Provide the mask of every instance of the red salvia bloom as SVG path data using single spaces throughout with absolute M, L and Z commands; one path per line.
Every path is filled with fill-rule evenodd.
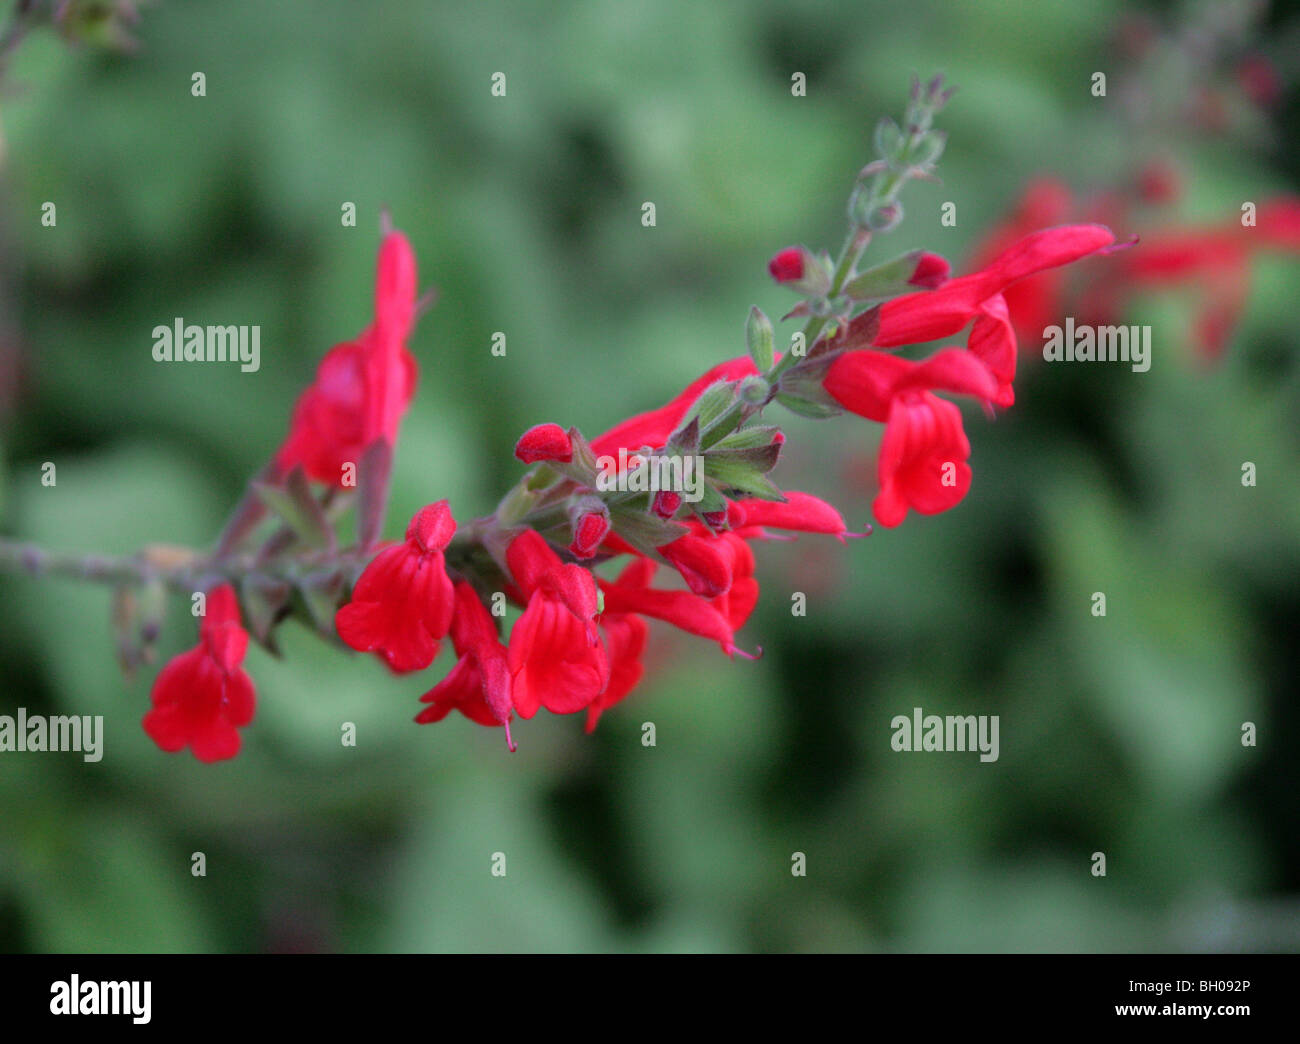
M 516 711 L 525 719 L 532 718 L 541 706 L 555 713 L 570 713 L 585 708 L 605 690 L 610 674 L 609 660 L 596 632 L 597 590 L 592 574 L 578 565 L 563 563 L 537 532 L 528 529 L 513 539 L 506 552 L 507 564 L 527 608 L 513 626 L 508 649 L 508 660 L 512 681 L 512 697 Z
M 405 236 L 395 230 L 386 235 L 379 251 L 374 321 L 356 340 L 336 345 L 321 359 L 314 382 L 304 391 L 294 407 L 289 434 L 274 460 L 281 474 L 300 464 L 309 477 L 333 485 L 343 485 L 345 464 L 357 465 L 368 447 L 378 438 L 393 446 L 404 413 L 414 393 L 418 365 L 404 344 L 414 325 L 417 281 L 415 256 Z
M 889 420 L 881 443 L 878 468 L 880 491 L 873 503 L 873 512 L 882 525 L 891 527 L 902 523 L 909 507 L 925 515 L 949 510 L 963 499 L 970 487 L 971 470 L 965 462 L 971 452 L 962 425 L 960 412 L 956 406 L 928 392 L 897 397 L 891 404 Z
M 421 701 L 430 704 L 414 719 L 419 723 L 439 722 L 454 709 L 473 721 L 486 726 L 504 726 L 508 748 L 513 752 L 516 748 L 510 733 L 509 723 L 512 715 L 511 680 L 506 647 L 500 642 L 494 621 L 469 583 L 462 581 L 455 585 L 455 610 L 450 629 L 453 645 L 459 659 L 447 677 L 422 696 Z
M 654 589 L 649 586 L 658 565 L 653 559 L 636 558 L 626 567 L 615 582 L 597 580 L 604 597 L 604 612 L 611 615 L 636 614 L 660 620 L 689 633 L 715 641 L 728 656 L 740 655 L 749 658 L 735 643 L 733 627 L 724 611 L 715 603 L 687 591 Z
M 615 614 L 607 611 L 601 615 L 600 626 L 605 635 L 605 643 L 610 664 L 609 682 L 605 689 L 587 708 L 585 731 L 589 733 L 594 730 L 602 713 L 625 698 L 640 680 L 644 672 L 644 666 L 641 659 L 648 639 L 648 626 L 640 617 L 632 614 Z
M 1115 244 L 1114 234 L 1106 226 L 1083 224 L 1044 229 L 1025 236 L 1007 247 L 982 268 L 970 274 L 949 280 L 937 289 L 904 295 L 882 303 L 879 316 L 879 327 L 871 341 L 872 346 L 884 348 L 923 343 L 955 334 L 980 315 L 982 305 L 1020 280 L 1042 271 L 1071 263 Z M 853 338 L 853 327 L 850 323 L 849 338 Z
M 830 504 L 810 494 L 786 490 L 784 502 L 755 499 L 747 499 L 730 502 L 728 513 L 728 520 L 733 529 L 745 536 L 764 536 L 764 528 L 771 528 L 832 535 L 843 542 L 848 533 L 847 525 L 839 511 Z
M 395 673 L 424 669 L 433 661 L 449 628 L 453 614 L 454 590 L 445 570 L 443 553 L 457 527 L 445 500 L 424 507 L 412 518 L 403 544 L 385 548 L 369 563 L 356 585 L 350 602 L 338 610 L 335 621 L 339 636 L 353 649 L 378 652 Z
M 731 532 L 723 532 L 715 538 L 724 554 L 730 558 L 731 583 L 726 591 L 712 600 L 712 604 L 724 618 L 733 632 L 740 630 L 748 620 L 759 599 L 759 586 L 754 574 L 756 564 L 752 549 L 741 535 Z
M 1194 289 L 1198 303 L 1192 331 L 1195 345 L 1205 359 L 1216 359 L 1226 346 L 1248 297 L 1251 257 L 1262 252 L 1300 253 L 1300 198 L 1280 197 L 1258 205 L 1255 226 L 1244 226 L 1235 218 L 1216 225 L 1186 226 L 1165 222 L 1142 234 L 1136 247 L 1114 257 L 1107 265 L 1083 271 L 1073 291 L 1063 272 L 1044 272 L 1030 276 L 1004 291 L 1007 315 L 1004 330 L 1012 329 L 1026 344 L 1040 347 L 1044 329 L 1072 313 L 1080 324 L 1099 325 L 1114 323 L 1135 293 L 1181 287 Z M 1062 219 L 1075 207 L 1068 188 L 1056 179 L 1040 178 L 1030 183 L 1011 216 L 988 235 L 973 259 L 977 265 L 985 263 L 1030 222 Z M 1178 194 L 1177 172 L 1163 164 L 1150 164 L 1139 174 L 1136 192 L 1148 203 L 1168 201 Z M 1112 220 L 1127 220 L 1129 202 L 1111 193 L 1079 206 Z
M 712 598 L 724 594 L 732 583 L 732 565 L 729 555 L 721 549 L 716 540 L 694 533 L 687 533 L 670 543 L 657 548 L 660 554 L 675 567 L 693 593 L 705 598 Z
M 970 488 L 971 471 L 966 462 L 970 452 L 958 408 L 932 394 L 932 389 L 970 395 L 988 402 L 999 394 L 999 382 L 975 354 L 950 347 L 918 363 L 871 349 L 850 351 L 836 359 L 827 372 L 823 387 L 844 407 L 866 418 L 887 423 L 878 458 L 879 492 L 872 509 L 880 524 L 891 527 L 900 524 L 910 507 L 925 515 L 955 507 Z
M 152 709 L 142 719 L 145 731 L 163 751 L 176 752 L 188 746 L 199 761 L 211 762 L 234 757 L 242 746 L 238 729 L 253 720 L 256 694 L 251 680 L 241 666 L 248 643 L 248 635 L 242 626 L 237 602 L 231 584 L 224 583 L 207 593 L 205 614 L 200 625 L 200 645 L 170 661 L 158 675 L 151 692 Z

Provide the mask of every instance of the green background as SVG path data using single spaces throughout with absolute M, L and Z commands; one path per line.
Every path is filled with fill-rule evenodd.
M 125 682 L 114 665 L 107 590 L 60 581 L 0 580 L 0 712 L 103 714 L 104 761 L 67 754 L 0 755 L 0 947 L 14 951 L 1300 949 L 1300 875 L 1296 618 L 1300 616 L 1300 359 L 1294 334 L 1295 259 L 1256 263 L 1248 312 L 1220 368 L 1197 366 L 1185 339 L 1188 294 L 1143 299 L 1130 321 L 1153 324 L 1153 367 L 1023 365 L 1015 407 L 992 422 L 964 406 L 976 482 L 960 508 L 841 546 L 824 537 L 759 547 L 763 599 L 741 642 L 767 650 L 760 663 L 729 662 L 715 647 L 654 624 L 647 681 L 588 738 L 580 716 L 519 723 L 519 754 L 462 718 L 416 728 L 417 699 L 452 662 L 404 679 L 285 626 L 282 661 L 249 651 L 260 706 L 237 760 L 212 766 L 160 753 L 140 728 L 152 675 Z M 206 547 L 249 476 L 283 438 L 290 405 L 324 351 L 368 323 L 380 210 L 388 206 L 442 297 L 411 339 L 422 377 L 398 447 L 389 536 L 421 505 L 446 496 L 461 521 L 487 512 L 519 474 L 512 441 L 534 422 L 574 423 L 589 435 L 665 399 L 714 362 L 739 354 L 751 304 L 779 316 L 794 300 L 766 276 L 766 259 L 790 242 L 837 249 L 846 197 L 880 114 L 900 115 L 910 74 L 943 69 L 961 88 L 940 122 L 950 135 L 939 184 L 909 187 L 906 222 L 873 257 L 923 245 L 960 263 L 1036 171 L 1102 185 L 1140 160 L 1152 141 L 1122 131 L 1109 100 L 1089 95 L 1092 71 L 1124 72 L 1109 36 L 1119 5 L 1066 3 L 266 3 L 172 1 L 145 8 L 133 57 L 69 48 L 47 31 L 26 40 L 6 78 L 0 255 L 5 417 L 4 532 L 57 549 L 127 553 L 154 541 Z M 1216 221 L 1294 185 L 1294 92 L 1279 114 L 1281 144 L 1177 140 L 1189 177 L 1185 216 Z M 851 418 L 793 423 L 777 481 L 831 498 L 857 528 L 868 521 L 877 426 Z M 175 319 L 262 326 L 262 370 L 153 363 L 151 329 Z M 912 709 L 1001 716 L 1001 758 L 891 752 L 889 719 Z M 193 622 L 177 599 L 161 643 L 164 658 L 193 645 Z M 939 226 L 945 200 L 958 203 L 957 228 Z M 57 227 L 40 227 L 43 201 L 57 202 Z M 506 98 L 490 97 L 492 72 L 508 74 Z M 57 487 L 40 485 L 41 462 L 57 463 Z M 1258 747 L 1241 746 L 1242 722 L 1258 724 Z M 793 591 L 808 594 L 807 617 L 790 616 Z M 808 75 L 807 98 L 791 97 L 792 72 Z M 342 202 L 358 205 L 357 228 L 341 227 Z M 357 723 L 357 747 L 340 745 L 342 721 Z M 1257 464 L 1258 486 L 1241 486 L 1241 462 Z M 508 334 L 506 358 L 488 352 L 496 330 Z M 641 227 L 642 202 L 656 203 L 657 227 Z M 206 73 L 207 97 L 190 95 L 192 72 Z M 791 853 L 806 853 L 807 877 L 791 876 Z M 1093 591 L 1109 598 L 1104 620 L 1090 614 Z M 490 875 L 492 853 L 506 853 L 507 877 Z M 640 745 L 644 721 L 656 723 L 657 747 Z

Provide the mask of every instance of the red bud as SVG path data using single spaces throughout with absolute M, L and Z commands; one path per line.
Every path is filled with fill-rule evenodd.
M 772 257 L 768 265 L 769 271 L 776 282 L 785 283 L 797 281 L 804 277 L 804 251 L 797 247 L 790 247 L 782 250 Z
M 524 433 L 519 439 L 515 448 L 515 457 L 526 463 L 554 460 L 566 463 L 572 461 L 572 443 L 565 429 L 556 424 L 548 423 L 535 426 Z

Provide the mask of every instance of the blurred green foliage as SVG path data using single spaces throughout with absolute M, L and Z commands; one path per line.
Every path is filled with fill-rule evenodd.
M 1300 938 L 1295 620 L 1300 616 L 1300 365 L 1291 313 L 1296 263 L 1259 264 L 1247 317 L 1220 369 L 1197 367 L 1180 338 L 1186 299 L 1171 293 L 1141 306 L 1157 334 L 1153 369 L 1024 366 L 1015 407 L 992 423 L 968 409 L 976 485 L 959 509 L 843 546 L 810 538 L 761 548 L 762 605 L 742 636 L 767 654 L 750 664 L 655 625 L 647 682 L 586 738 L 578 716 L 519 724 L 520 753 L 508 757 L 499 734 L 459 719 L 415 728 L 416 699 L 448 666 L 401 680 L 287 627 L 282 661 L 249 651 L 260 707 L 236 761 L 210 766 L 159 752 L 139 727 L 152 677 L 125 683 L 115 669 L 106 590 L 63 583 L 1 580 L 3 712 L 104 714 L 107 755 L 93 766 L 74 755 L 0 755 L 0 947 L 27 950 L 345 950 L 1297 949 Z M 942 68 L 961 89 L 941 122 L 950 134 L 942 183 L 909 188 L 906 221 L 876 257 L 923 245 L 959 261 L 1037 171 L 1100 182 L 1141 155 L 1088 90 L 1090 72 L 1120 63 L 1106 37 L 1120 4 L 686 3 L 382 4 L 167 0 L 144 10 L 133 57 L 70 50 L 50 34 L 26 41 L 8 75 L 4 121 L 3 280 L 24 377 L 4 437 L 4 530 L 55 549 L 129 552 L 148 542 L 207 545 L 248 477 L 284 435 L 290 404 L 325 350 L 367 324 L 381 207 L 409 234 L 439 301 L 412 338 L 423 376 L 397 454 L 391 536 L 420 505 L 447 496 L 461 521 L 488 511 L 519 472 L 509 450 L 520 431 L 541 420 L 576 424 L 590 434 L 668 397 L 714 361 L 741 353 L 750 305 L 780 316 L 792 302 L 763 270 L 770 253 L 791 242 L 837 248 L 844 201 L 878 115 L 899 113 L 910 75 Z M 868 519 L 874 425 L 795 421 L 777 481 L 833 499 L 858 526 Z M 1285 189 L 1296 157 L 1217 144 L 1190 151 L 1191 216 L 1206 217 Z M 150 329 L 174 319 L 262 325 L 262 370 L 154 364 Z M 1001 715 L 1001 759 L 893 753 L 889 720 L 911 710 Z M 178 602 L 163 639 L 166 656 L 193 644 L 192 620 Z M 808 616 L 791 618 L 790 592 L 808 592 Z M 1259 724 L 1259 747 L 1241 747 L 1241 722 Z M 939 226 L 943 200 L 958 203 L 957 228 Z M 340 722 L 357 723 L 358 747 L 340 746 Z M 1092 591 L 1107 592 L 1108 617 L 1090 615 Z M 43 201 L 57 202 L 57 228 L 40 227 Z M 58 462 L 58 486 L 40 486 L 44 460 Z M 790 96 L 792 72 L 808 74 L 808 97 Z M 508 333 L 506 359 L 488 353 L 495 330 Z M 341 227 L 343 202 L 358 204 L 358 228 Z M 488 93 L 496 70 L 508 74 L 506 99 Z M 1244 460 L 1257 463 L 1258 487 L 1241 487 Z M 656 723 L 658 746 L 641 747 L 641 722 Z M 807 878 L 790 875 L 793 852 L 807 853 Z M 206 73 L 207 97 L 190 96 L 192 72 Z M 1108 876 L 1089 874 L 1094 851 L 1107 853 Z M 507 853 L 507 877 L 488 873 L 495 851 Z M 207 854 L 208 876 L 190 876 L 194 851 Z M 640 225 L 645 200 L 656 202 L 658 227 Z

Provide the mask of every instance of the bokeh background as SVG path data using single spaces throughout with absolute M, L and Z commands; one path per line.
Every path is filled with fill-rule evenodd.
M 588 738 L 578 716 L 520 723 L 518 754 L 462 718 L 417 728 L 417 697 L 451 665 L 449 648 L 427 676 L 400 679 L 286 626 L 282 661 L 250 649 L 260 708 L 237 760 L 212 766 L 160 753 L 140 729 L 152 672 L 127 683 L 116 668 L 106 588 L 0 578 L 0 713 L 100 714 L 107 732 L 102 763 L 70 754 L 0 755 L 0 948 L 23 951 L 1295 950 L 1300 947 L 1300 708 L 1300 350 L 1295 333 L 1296 258 L 1257 262 L 1247 314 L 1220 366 L 1202 366 L 1186 343 L 1187 294 L 1145 298 L 1130 316 L 1153 325 L 1153 367 L 1024 364 L 1015 407 L 992 422 L 965 408 L 976 483 L 960 508 L 843 546 L 813 537 L 761 549 L 762 604 L 742 636 L 767 654 L 749 664 L 655 624 L 648 680 Z M 911 74 L 944 70 L 961 89 L 940 122 L 951 133 L 940 184 L 909 187 L 906 221 L 874 257 L 921 245 L 960 263 L 1035 173 L 1054 172 L 1082 190 L 1112 184 L 1159 144 L 1184 165 L 1186 219 L 1232 219 L 1241 204 L 1296 188 L 1297 92 L 1237 133 L 1134 134 L 1089 86 L 1092 71 L 1127 72 L 1113 33 L 1135 11 L 1175 25 L 1196 8 L 1095 3 L 575 3 L 383 4 L 170 0 L 143 8 L 132 56 L 69 45 L 48 29 L 24 40 L 4 74 L 0 271 L 3 376 L 3 532 L 56 549 L 128 553 L 153 542 L 208 546 L 247 479 L 284 435 L 290 404 L 325 350 L 367 324 L 381 208 L 409 234 L 439 302 L 411 340 L 423 374 L 398 452 L 389 536 L 422 504 L 447 496 L 460 519 L 488 512 L 519 473 L 512 441 L 534 422 L 574 423 L 590 434 L 667 398 L 714 361 L 740 353 L 750 305 L 779 316 L 793 300 L 766 277 L 767 257 L 792 241 L 838 249 L 846 197 L 879 115 L 900 113 Z M 877 425 L 794 422 L 777 481 L 831 498 L 858 527 L 869 519 Z M 154 364 L 150 330 L 175 319 L 262 326 L 262 370 Z M 1001 758 L 892 752 L 889 721 L 912 709 L 1001 716 Z M 1257 29 L 1264 53 L 1295 54 L 1289 11 L 1273 9 Z M 164 658 L 193 644 L 193 622 L 178 599 L 161 642 Z M 492 72 L 507 73 L 507 98 L 489 96 Z M 791 592 L 808 593 L 807 617 L 791 617 Z M 57 202 L 57 228 L 39 225 L 43 201 Z M 57 462 L 57 487 L 40 485 L 41 462 Z M 508 333 L 506 358 L 488 352 L 495 330 Z M 356 722 L 358 746 L 340 745 L 342 721 Z M 1092 592 L 1107 593 L 1107 618 L 1091 616 Z M 938 221 L 945 200 L 958 203 L 955 229 Z M 808 75 L 807 98 L 791 97 L 793 72 Z M 357 228 L 341 227 L 343 202 L 358 205 Z M 1258 747 L 1241 746 L 1244 721 L 1258 724 Z M 207 97 L 190 96 L 192 72 L 206 73 Z M 1258 486 L 1241 486 L 1242 462 L 1257 464 Z M 657 228 L 640 225 L 645 200 L 657 204 Z M 791 876 L 793 852 L 807 853 L 807 877 Z M 495 851 L 507 853 L 507 877 L 489 874 Z M 1107 877 L 1090 874 L 1094 851 L 1107 853 Z M 644 721 L 656 723 L 657 747 L 640 745 Z

